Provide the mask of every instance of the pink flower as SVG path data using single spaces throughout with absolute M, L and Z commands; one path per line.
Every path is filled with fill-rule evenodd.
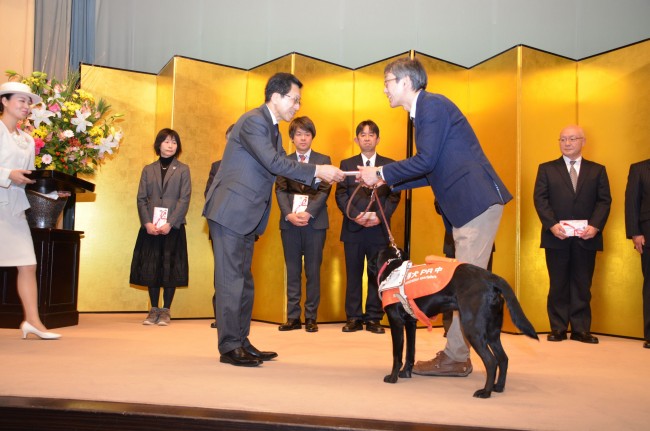
M 34 138 L 35 146 L 35 154 L 38 155 L 40 154 L 40 150 L 44 147 L 45 143 L 44 142 L 41 138 Z
M 62 111 L 61 110 L 61 108 L 59 104 L 57 103 L 52 103 L 49 107 L 48 105 L 48 110 L 54 113 Z

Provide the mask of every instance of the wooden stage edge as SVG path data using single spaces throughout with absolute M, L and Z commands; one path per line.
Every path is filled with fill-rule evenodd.
M 0 417 L 2 421 L 1 430 L 6 431 L 70 430 L 85 431 L 118 431 L 129 430 L 142 431 L 177 430 L 192 431 L 223 430 L 246 431 L 283 431 L 287 430 L 306 431 L 338 431 L 342 430 L 377 431 L 391 430 L 410 431 L 465 431 L 472 430 L 495 431 L 501 428 L 483 428 L 439 424 L 423 424 L 391 421 L 267 413 L 161 405 L 124 403 L 29 397 L 0 396 Z

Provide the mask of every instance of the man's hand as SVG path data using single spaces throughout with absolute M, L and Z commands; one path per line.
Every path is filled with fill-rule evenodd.
M 302 212 L 298 213 L 292 213 L 287 215 L 286 220 L 298 227 L 307 226 L 309 221 L 311 217 L 309 213 L 305 212 Z
M 35 183 L 36 181 L 28 178 L 25 175 L 31 174 L 32 171 L 28 170 L 20 169 L 16 169 L 11 171 L 9 175 L 9 179 L 16 185 L 31 184 Z
M 553 235 L 562 240 L 566 239 L 568 237 L 565 230 L 564 229 L 559 222 L 557 224 L 551 227 L 550 230 Z
M 377 176 L 377 171 L 380 170 L 376 167 L 364 166 L 358 166 L 359 171 L 359 175 L 357 176 L 357 180 L 362 182 L 365 186 L 379 186 L 385 183 L 381 178 Z
M 329 183 L 338 182 L 342 181 L 345 177 L 343 171 L 336 167 L 332 165 L 316 165 L 315 177 L 320 179 Z
M 597 234 L 599 230 L 596 228 L 592 226 L 588 225 L 585 229 L 578 233 L 577 236 L 585 240 L 591 239 L 592 238 Z
M 634 246 L 635 250 L 639 252 L 641 254 L 643 254 L 643 248 L 645 245 L 645 239 L 644 235 L 637 235 L 632 237 L 632 239 Z

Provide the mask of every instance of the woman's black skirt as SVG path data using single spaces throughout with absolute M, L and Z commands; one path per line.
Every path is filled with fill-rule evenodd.
M 176 287 L 188 285 L 188 258 L 185 225 L 183 224 L 180 229 L 172 228 L 167 235 L 149 235 L 144 227 L 140 227 L 134 250 L 130 274 L 130 283 L 132 284 L 150 287 Z

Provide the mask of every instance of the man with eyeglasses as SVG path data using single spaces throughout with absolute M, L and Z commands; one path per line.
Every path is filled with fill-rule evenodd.
M 279 121 L 290 121 L 299 109 L 302 83 L 293 75 L 288 73 L 277 73 L 270 78 L 265 88 L 265 101 L 263 105 L 244 114 L 236 123 L 227 142 L 220 167 L 206 194 L 206 203 L 202 214 L 207 218 L 213 244 L 215 271 L 216 316 L 220 362 L 238 366 L 254 367 L 277 356 L 277 352 L 261 351 L 254 347 L 248 339 L 253 306 L 254 288 L 251 267 L 255 238 L 264 232 L 269 218 L 273 187 L 277 174 L 306 185 L 315 186 L 316 178 L 330 183 L 344 179 L 344 173 L 334 166 L 308 164 L 287 158 L 277 126 Z
M 392 108 L 401 106 L 410 113 L 415 129 L 416 154 L 410 158 L 378 167 L 360 167 L 360 177 L 366 185 L 387 183 L 395 191 L 423 187 L 431 187 L 442 212 L 452 225 L 456 257 L 460 261 L 486 268 L 488 264 L 504 206 L 512 197 L 485 155 L 471 126 L 457 106 L 443 95 L 425 92 L 428 79 L 425 69 L 417 59 L 399 59 L 386 66 L 384 73 L 384 91 Z M 454 312 L 452 323 L 448 331 L 446 348 L 429 361 L 418 361 L 412 369 L 415 374 L 439 376 L 467 376 L 473 371 L 469 355 L 469 347 L 463 335 L 459 322 L 458 312 Z
M 582 127 L 571 125 L 563 129 L 558 140 L 562 157 L 539 165 L 534 191 L 534 204 L 542 224 L 541 245 L 545 252 L 550 285 L 547 301 L 547 309 L 551 330 L 547 337 L 548 341 L 559 342 L 567 339 L 567 329 L 571 327 L 571 339 L 584 343 L 597 344 L 599 340 L 590 333 L 591 322 L 590 293 L 597 251 L 603 251 L 602 231 L 610 213 L 611 199 L 608 177 L 604 166 L 584 159 L 581 152 L 586 141 Z

